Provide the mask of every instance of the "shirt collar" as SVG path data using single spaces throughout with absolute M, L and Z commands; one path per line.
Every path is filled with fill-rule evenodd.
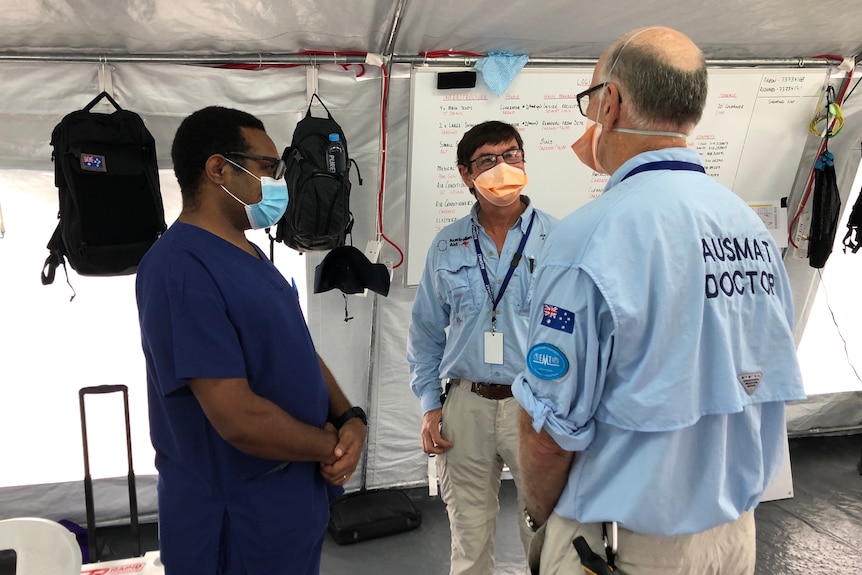
M 522 194 L 519 199 L 526 207 L 522 213 L 516 225 L 520 227 L 522 233 L 525 233 L 530 221 L 530 219 L 534 211 L 534 208 L 529 197 Z M 479 204 L 477 200 L 472 207 L 470 213 L 472 221 L 478 225 L 478 218 Z

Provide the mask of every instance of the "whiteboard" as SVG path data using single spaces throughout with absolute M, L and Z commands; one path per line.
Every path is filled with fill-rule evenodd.
M 535 206 L 561 219 L 600 194 L 609 176 L 600 175 L 581 164 L 569 146 L 584 133 L 585 121 L 578 110 L 575 95 L 590 86 L 593 68 L 559 69 L 524 68 L 504 94 L 498 97 L 478 78 L 476 88 L 436 90 L 436 73 L 463 70 L 455 68 L 416 68 L 412 71 L 409 147 L 407 258 L 406 284 L 419 284 L 427 250 L 439 229 L 469 213 L 474 200 L 460 178 L 456 163 L 457 144 L 468 129 L 486 120 L 500 120 L 516 125 L 524 141 L 525 165 L 529 181 L 525 191 Z M 751 69 L 709 69 L 709 93 L 702 118 L 687 143 L 701 154 L 707 173 L 749 202 L 776 200 L 789 195 L 812 120 L 828 73 L 823 69 Z

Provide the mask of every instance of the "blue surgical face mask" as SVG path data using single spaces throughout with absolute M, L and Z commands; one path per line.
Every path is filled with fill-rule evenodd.
M 248 204 L 242 201 L 221 184 L 222 189 L 238 202 L 244 205 L 248 220 L 252 229 L 261 229 L 274 226 L 285 213 L 289 198 L 287 185 L 284 179 L 276 180 L 270 177 L 259 177 L 250 172 L 242 166 L 228 159 L 226 160 L 261 182 L 262 199 L 258 203 Z

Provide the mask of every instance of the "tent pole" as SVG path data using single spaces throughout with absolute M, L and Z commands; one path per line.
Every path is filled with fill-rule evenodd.
M 285 53 L 281 54 L 239 53 L 223 55 L 186 55 L 164 54 L 90 53 L 41 53 L 37 54 L 6 52 L 0 54 L 0 62 L 34 62 L 125 63 L 162 63 L 166 64 L 215 65 L 255 62 L 262 66 L 282 64 L 308 65 L 366 63 L 366 57 L 362 55 L 338 55 Z M 708 67 L 782 67 L 815 68 L 838 65 L 841 61 L 830 59 L 782 58 L 778 59 L 735 59 L 706 60 Z M 390 55 L 390 63 L 404 63 L 416 65 L 464 67 L 473 65 L 479 59 L 475 57 L 443 57 L 429 58 L 423 55 Z M 598 59 L 582 58 L 562 58 L 530 57 L 527 67 L 580 66 L 593 66 Z M 398 5 L 387 45 L 388 51 L 397 34 L 400 21 L 398 12 L 408 0 L 400 0 Z
M 402 14 L 408 0 L 399 0 L 396 6 L 388 39 L 385 47 L 382 53 L 386 58 L 391 57 L 394 44 L 396 40 L 402 19 Z
M 367 378 L 367 389 L 366 406 L 367 418 L 369 425 L 366 431 L 365 449 L 362 460 L 361 483 L 360 489 L 364 491 L 367 486 L 367 472 L 369 457 L 369 451 L 371 443 L 370 438 L 372 431 L 372 425 L 375 435 L 378 428 L 377 415 L 372 407 L 374 398 L 375 387 L 373 384 L 374 377 L 377 340 L 378 304 L 378 295 L 372 292 L 371 332 L 370 337 L 369 356 Z

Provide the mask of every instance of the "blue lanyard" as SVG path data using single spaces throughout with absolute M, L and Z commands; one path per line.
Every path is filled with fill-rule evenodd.
M 522 238 L 516 252 L 511 261 L 509 269 L 501 286 L 496 298 L 494 297 L 480 245 L 478 228 L 474 221 L 472 224 L 472 234 L 477 254 L 477 259 L 486 290 L 492 303 L 492 332 L 496 332 L 496 309 L 523 254 L 524 249 L 532 228 L 535 216 L 535 210 L 531 216 L 527 229 Z
M 677 170 L 699 172 L 705 174 L 705 168 L 699 164 L 681 161 L 657 161 L 655 162 L 649 162 L 638 166 L 629 172 L 620 180 L 621 182 L 639 173 L 648 171 L 661 170 Z

